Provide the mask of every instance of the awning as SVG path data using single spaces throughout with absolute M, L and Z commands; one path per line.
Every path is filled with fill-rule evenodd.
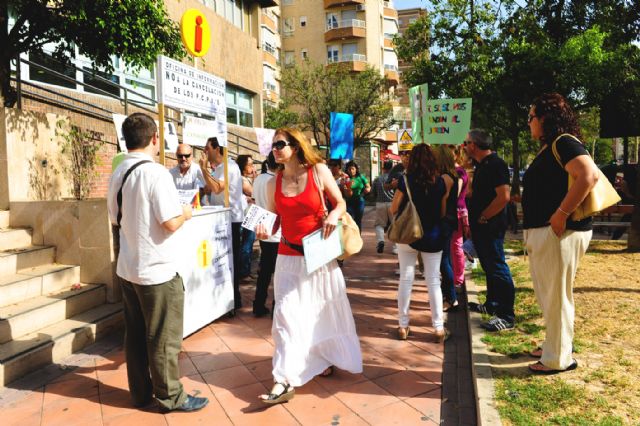
M 400 161 L 401 159 L 399 155 L 395 154 L 389 150 L 382 150 L 381 156 L 382 160 L 389 160 Z
M 269 7 L 278 6 L 279 4 L 280 3 L 276 0 L 255 0 L 255 2 L 259 4 L 262 7 Z

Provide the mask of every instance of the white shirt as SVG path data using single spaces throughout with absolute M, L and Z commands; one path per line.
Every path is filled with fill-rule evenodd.
M 257 206 L 267 209 L 268 201 L 267 184 L 271 179 L 275 179 L 275 175 L 271 171 L 259 175 L 254 179 L 253 186 L 253 190 L 252 195 L 255 200 Z M 264 241 L 269 242 L 279 243 L 281 238 L 281 230 L 279 226 L 277 232 Z M 267 230 L 270 232 L 272 230 Z
M 198 189 L 204 187 L 205 180 L 201 169 L 198 164 L 192 163 L 184 175 L 181 174 L 180 167 L 179 165 L 169 170 L 174 182 L 176 188 L 180 190 L 189 190 Z
M 241 223 L 244 218 L 244 211 L 247 205 L 246 199 L 242 191 L 242 178 L 240 170 L 238 166 L 235 162 L 229 162 L 229 169 L 228 173 L 229 183 L 229 202 L 231 210 L 231 219 L 232 223 Z M 211 205 L 224 205 L 224 191 L 222 191 L 218 194 L 211 193 Z M 215 169 L 212 175 L 215 179 L 224 182 L 224 164 L 220 164 Z
M 182 214 L 182 209 L 171 175 L 164 166 L 153 162 L 140 165 L 129 175 L 122 191 L 122 213 L 120 233 L 120 248 L 117 266 L 117 275 L 130 282 L 142 285 L 154 285 L 166 282 L 173 278 L 177 271 L 177 254 L 182 248 L 176 232 L 169 232 L 161 224 Z M 117 224 L 118 205 L 117 194 L 121 186 L 124 175 L 134 164 L 142 160 L 152 160 L 151 156 L 141 153 L 129 153 L 111 176 L 107 199 L 109 214 L 112 224 Z

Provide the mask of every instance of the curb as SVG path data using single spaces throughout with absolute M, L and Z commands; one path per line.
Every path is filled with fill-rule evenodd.
M 490 360 L 486 346 L 481 340 L 483 336 L 483 332 L 477 332 L 480 328 L 481 318 L 481 314 L 467 310 L 466 308 L 470 341 L 471 359 L 471 367 L 476 397 L 476 402 L 477 424 L 498 425 L 503 425 L 494 400 L 495 390 Z M 465 277 L 467 296 L 468 302 L 473 302 L 478 303 L 478 292 L 474 283 L 470 277 L 470 273 L 466 272 Z

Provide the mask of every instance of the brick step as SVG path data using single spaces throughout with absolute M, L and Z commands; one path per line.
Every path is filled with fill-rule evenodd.
M 59 362 L 68 356 L 112 332 L 121 329 L 123 321 L 121 304 L 104 304 L 73 317 L 41 329 L 36 332 L 0 345 L 0 388 L 26 374 L 49 364 Z
M 44 326 L 57 323 L 102 304 L 106 302 L 106 287 L 101 284 L 82 284 L 76 289 L 69 288 L 0 308 L 0 344 L 5 343 L 36 331 Z
M 4 306 L 20 302 L 32 298 L 57 291 L 62 289 L 80 281 L 80 267 L 78 266 L 55 264 L 48 264 L 35 267 L 18 270 L 18 273 L 0 276 L 0 306 Z
M 0 210 L 0 229 L 5 229 L 9 227 L 10 221 L 10 212 L 7 210 Z
M 19 270 L 53 263 L 55 259 L 55 247 L 49 246 L 35 246 L 31 245 L 29 246 L 0 252 L 0 276 L 14 274 Z
M 0 229 L 0 251 L 4 251 L 11 250 L 18 248 L 30 246 L 32 243 L 31 229 L 8 229 Z

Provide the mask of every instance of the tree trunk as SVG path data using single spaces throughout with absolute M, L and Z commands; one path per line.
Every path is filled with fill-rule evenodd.
M 10 62 L 12 58 L 12 53 L 13 49 L 10 49 L 8 27 L 8 3 L 3 1 L 0 10 L 0 46 L 5 46 L 0 51 L 0 80 L 1 84 L 0 91 L 0 104 L 11 108 L 15 103 L 17 98 L 15 90 L 11 87 L 10 76 Z
M 628 233 L 628 242 L 627 249 L 630 251 L 640 251 L 640 208 L 638 207 L 640 204 L 640 184 L 640 166 L 636 165 L 637 176 L 636 189 L 634 196 L 635 200 L 635 206 L 634 210 L 632 214 L 631 223 Z

